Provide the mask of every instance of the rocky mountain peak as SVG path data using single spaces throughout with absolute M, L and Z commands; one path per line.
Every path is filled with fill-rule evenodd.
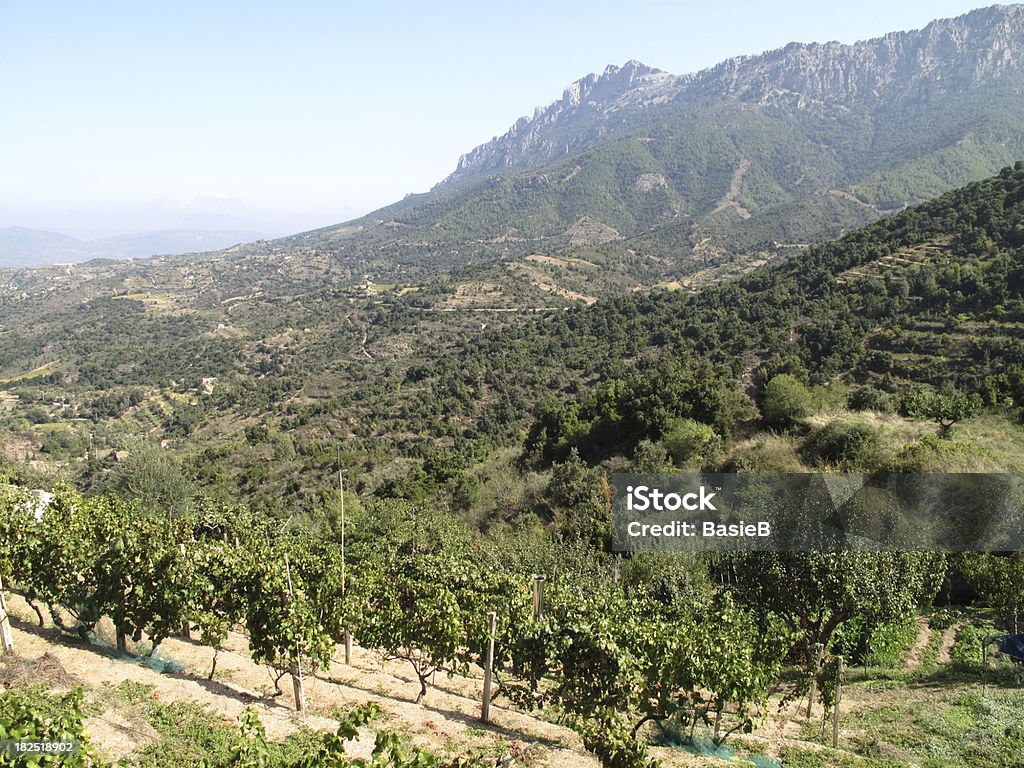
M 631 60 L 620 66 L 609 64 L 601 74 L 592 73 L 570 84 L 564 91 L 561 98 L 545 106 L 536 108 L 532 115 L 519 118 L 504 136 L 495 138 L 461 157 L 456 170 L 443 184 L 484 171 L 498 171 L 521 166 L 528 155 L 539 153 L 549 159 L 568 153 L 588 137 L 585 128 L 609 112 L 648 101 L 667 98 L 680 78 L 636 60 Z M 541 135 L 550 127 L 580 129 L 580 133 L 563 148 L 555 140 Z

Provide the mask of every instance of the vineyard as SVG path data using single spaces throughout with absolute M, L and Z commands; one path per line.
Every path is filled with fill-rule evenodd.
M 59 488 L 43 515 L 34 515 L 31 496 L 11 486 L 4 492 L 0 525 L 3 583 L 16 589 L 39 618 L 83 639 L 91 638 L 102 619 L 116 626 L 117 650 L 155 655 L 170 637 L 191 637 L 209 650 L 209 680 L 232 634 L 243 631 L 251 660 L 269 668 L 279 696 L 305 708 L 304 684 L 349 654 L 353 637 L 361 649 L 413 672 L 407 698 L 429 703 L 433 681 L 484 668 L 490 698 L 522 711 L 543 713 L 572 728 L 603 765 L 618 768 L 655 765 L 648 746 L 653 734 L 670 734 L 681 743 L 707 742 L 717 748 L 738 734 L 755 732 L 777 701 L 782 706 L 816 695 L 822 735 L 828 722 L 838 741 L 837 682 L 843 680 L 843 659 L 864 663 L 906 645 L 906 618 L 937 591 L 946 560 L 929 554 L 843 555 L 738 555 L 719 563 L 637 556 L 626 562 L 600 556 L 579 541 L 552 542 L 525 535 L 482 538 L 448 515 L 403 502 L 380 503 L 353 513 L 345 558 L 334 534 L 267 522 L 244 509 L 204 502 L 175 515 L 157 514 L 110 496 L 87 497 Z M 244 752 L 253 744 L 267 741 L 255 712 L 244 713 L 239 750 L 225 765 L 347 765 L 344 744 L 373 712 L 360 708 L 316 748 L 286 764 Z M 372 760 L 383 765 L 436 764 L 437 757 L 403 749 L 388 730 Z M 62 703 L 63 721 L 48 726 L 73 735 L 82 717 L 73 695 Z M 2 699 L 8 721 L 31 720 L 31 712 L 13 699 Z M 980 556 L 970 571 L 980 582 L 1000 563 Z
M 141 508 L 110 497 L 83 498 L 69 491 L 57 494 L 40 521 L 27 513 L 28 499 L 8 498 L 4 506 L 5 576 L 33 604 L 46 607 L 56 624 L 86 637 L 104 615 L 117 627 L 119 649 L 145 638 L 153 649 L 173 634 L 196 632 L 213 651 L 210 676 L 214 674 L 218 652 L 232 627 L 244 626 L 253 660 L 274 668 L 278 681 L 290 674 L 294 682 L 328 664 L 347 631 L 387 659 L 407 661 L 418 683 L 417 703 L 425 697 L 435 673 L 464 674 L 471 663 L 482 664 L 489 639 L 487 613 L 497 616 L 494 649 L 495 692 L 527 709 L 555 705 L 571 716 L 589 748 L 613 761 L 643 762 L 643 748 L 635 737 L 643 723 L 681 716 L 691 728 L 713 715 L 722 738 L 734 730 L 749 730 L 777 675 L 787 643 L 784 631 L 760 634 L 747 617 L 726 601 L 690 614 L 609 588 L 595 571 L 588 580 L 554 574 L 544 593 L 544 614 L 534 611 L 533 579 L 477 547 L 451 520 L 400 507 L 384 511 L 352 546 L 345 583 L 339 547 L 307 532 L 274 531 L 240 509 L 200 508 L 173 519 L 147 515 Z

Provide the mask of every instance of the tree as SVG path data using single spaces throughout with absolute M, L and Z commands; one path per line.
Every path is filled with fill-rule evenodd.
M 981 410 L 982 403 L 980 397 L 975 394 L 970 394 L 951 388 L 944 388 L 932 396 L 927 403 L 922 414 L 929 419 L 938 423 L 940 427 L 939 436 L 943 438 L 949 438 L 954 425 L 975 415 Z
M 110 473 L 109 481 L 111 489 L 127 500 L 140 500 L 150 508 L 168 513 L 181 511 L 196 492 L 195 485 L 162 447 L 137 437 L 126 444 L 127 455 Z
M 939 437 L 945 439 L 949 437 L 954 425 L 977 414 L 982 408 L 982 399 L 976 394 L 969 394 L 948 385 L 937 391 L 930 391 L 920 388 L 909 389 L 900 398 L 899 409 L 904 415 L 914 418 L 922 418 L 934 421 L 939 425 Z
M 1019 631 L 1019 616 L 1024 604 L 1024 551 L 1010 553 L 971 553 L 964 556 L 962 563 L 963 572 L 968 581 L 986 603 L 1002 616 L 1015 634 Z
M 807 655 L 818 642 L 828 649 L 836 629 L 853 618 L 872 624 L 908 617 L 924 601 L 933 598 L 943 578 L 945 560 L 941 553 L 919 552 L 810 552 L 769 552 L 736 554 L 727 561 L 736 579 L 734 590 L 740 600 L 752 609 L 776 616 L 801 637 L 801 643 Z
M 555 464 L 545 493 L 555 512 L 560 534 L 567 539 L 577 539 L 603 550 L 608 548 L 611 527 L 610 514 L 611 491 L 602 469 L 588 467 L 574 447 L 563 463 Z

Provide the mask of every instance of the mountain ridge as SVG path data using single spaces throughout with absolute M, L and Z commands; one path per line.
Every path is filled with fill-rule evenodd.
M 454 172 L 436 186 L 441 188 L 482 174 L 526 169 L 579 151 L 589 145 L 586 138 L 561 152 L 561 144 L 544 136 L 544 130 L 564 120 L 576 120 L 630 106 L 677 108 L 679 98 L 703 99 L 712 96 L 732 96 L 764 106 L 790 103 L 799 110 L 824 101 L 856 101 L 861 94 L 871 94 L 880 86 L 887 86 L 898 74 L 911 75 L 911 82 L 897 98 L 926 95 L 918 86 L 936 71 L 942 81 L 965 78 L 975 81 L 1009 67 L 1020 69 L 1021 57 L 1005 56 L 1013 47 L 1024 48 L 1024 5 L 994 5 L 951 18 L 934 20 L 920 30 L 898 31 L 855 43 L 793 43 L 758 54 L 734 56 L 695 73 L 674 75 L 633 59 L 621 67 L 609 64 L 601 75 L 591 73 L 567 86 L 561 98 L 535 110 L 532 115 L 519 118 L 507 132 L 461 155 Z M 984 45 L 970 50 L 966 44 L 979 37 L 990 41 L 986 57 Z M 949 62 L 949 46 L 962 55 Z M 829 69 L 824 75 L 818 74 L 823 63 Z M 595 133 L 592 126 L 582 136 Z M 588 99 L 603 96 L 605 101 Z

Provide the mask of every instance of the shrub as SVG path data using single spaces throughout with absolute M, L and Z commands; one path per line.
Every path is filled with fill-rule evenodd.
M 864 386 L 852 391 L 848 398 L 848 405 L 852 410 L 863 411 L 875 411 L 883 413 L 889 413 L 893 411 L 894 407 L 892 399 L 888 393 L 868 386 Z
M 810 390 L 794 376 L 790 374 L 782 374 L 772 378 L 765 387 L 762 404 L 762 413 L 767 424 L 778 427 L 787 427 L 812 414 L 814 410 L 814 399 Z
M 810 464 L 840 466 L 847 469 L 871 469 L 878 465 L 881 444 L 877 431 L 863 422 L 837 420 L 830 423 L 812 433 L 804 443 L 801 453 Z
M 648 439 L 642 439 L 635 447 L 631 470 L 637 473 L 657 473 L 666 471 L 671 468 L 671 461 L 665 446 L 660 442 L 656 443 Z
M 897 668 L 901 666 L 905 652 L 913 645 L 918 633 L 918 624 L 914 621 L 909 619 L 901 622 L 886 622 L 875 627 L 871 632 L 868 640 L 866 661 L 868 665 L 890 668 Z
M 712 427 L 694 420 L 685 418 L 673 420 L 669 423 L 661 441 L 673 463 L 678 467 L 691 466 L 699 468 L 713 463 L 720 455 L 722 448 L 722 439 Z
M 984 656 L 983 642 L 987 633 L 973 624 L 965 623 L 960 628 L 957 633 L 955 642 L 950 654 L 955 663 L 960 666 L 971 668 L 981 667 Z

